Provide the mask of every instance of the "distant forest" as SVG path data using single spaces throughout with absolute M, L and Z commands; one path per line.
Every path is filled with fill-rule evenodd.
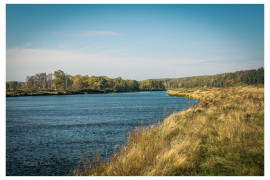
M 203 76 L 183 77 L 185 78 L 162 79 L 163 82 L 165 87 L 169 89 L 172 88 L 184 88 L 205 87 L 230 87 L 240 85 L 249 85 L 264 84 L 264 69 L 262 66 L 261 68 L 257 69 L 233 72 L 234 73 L 226 73 L 214 75 Z
M 47 73 L 38 73 L 34 75 L 26 77 L 26 82 L 10 81 L 6 83 L 6 89 L 11 90 L 25 89 L 34 90 L 42 90 L 46 89 L 57 90 L 67 90 L 74 91 L 89 90 L 93 90 L 107 92 L 122 92 L 143 91 L 162 90 L 176 88 L 210 87 L 229 87 L 239 85 L 249 85 L 264 84 L 264 69 L 263 67 L 256 70 L 251 70 L 239 71 L 232 73 L 225 73 L 216 75 L 204 76 L 199 76 L 179 78 L 155 79 L 150 79 L 142 81 L 130 80 L 124 80 L 120 77 L 114 79 L 104 76 L 93 76 L 89 77 L 88 75 L 83 76 L 79 75 L 72 76 L 65 73 L 61 70 L 56 71 L 53 73 L 45 74 Z

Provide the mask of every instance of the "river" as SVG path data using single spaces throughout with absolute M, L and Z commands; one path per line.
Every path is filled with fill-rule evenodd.
M 90 161 L 93 156 L 94 152 L 98 152 L 103 159 L 106 155 L 110 156 L 115 146 L 120 147 L 125 140 L 125 131 L 141 126 L 142 121 L 144 125 L 152 124 L 163 119 L 169 110 L 170 113 L 182 111 L 185 106 L 197 103 L 196 100 L 180 97 L 171 97 L 167 95 L 167 91 L 155 91 L 153 92 L 119 93 L 109 94 L 94 94 L 72 95 L 66 95 L 11 97 L 6 97 L 6 175 L 17 176 L 21 176 L 25 175 L 29 176 L 66 175 L 74 169 L 79 164 L 81 156 L 89 155 Z

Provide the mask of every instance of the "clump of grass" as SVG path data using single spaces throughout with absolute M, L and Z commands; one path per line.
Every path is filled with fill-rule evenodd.
M 119 176 L 123 175 L 130 176 L 145 175 L 143 176 L 156 175 L 239 175 L 244 176 L 253 175 L 260 176 L 264 175 L 264 87 L 245 86 L 247 87 L 215 88 L 207 88 L 181 89 L 169 91 L 169 95 L 194 98 L 199 99 L 199 103 L 197 107 L 193 107 L 177 114 L 173 114 L 155 126 L 143 127 L 130 132 L 127 143 L 122 146 L 120 150 L 114 153 L 112 157 L 106 160 L 96 159 L 98 165 L 92 166 L 88 161 L 73 171 L 72 175 L 102 175 Z

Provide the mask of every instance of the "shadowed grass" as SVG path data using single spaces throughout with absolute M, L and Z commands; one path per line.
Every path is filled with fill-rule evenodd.
M 128 176 L 145 175 L 190 175 L 194 176 L 201 175 L 224 175 L 229 176 L 233 175 L 250 176 L 248 175 L 260 176 L 264 175 L 264 87 L 245 86 L 247 87 L 215 88 L 202 88 L 170 90 L 168 95 L 193 98 L 199 100 L 198 106 L 187 109 L 184 111 L 170 116 L 165 119 L 156 126 L 142 127 L 129 133 L 128 140 L 126 144 L 110 158 L 103 161 L 97 156 L 92 164 L 88 160 L 74 170 L 72 175 L 102 175 L 119 176 L 124 175 Z

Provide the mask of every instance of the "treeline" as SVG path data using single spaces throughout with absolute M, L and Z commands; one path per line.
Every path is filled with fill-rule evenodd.
M 47 89 L 76 91 L 89 90 L 99 91 L 106 92 L 127 92 L 151 90 L 165 90 L 164 84 L 163 84 L 162 80 L 152 79 L 143 81 L 129 80 L 124 80 L 120 77 L 113 79 L 114 78 L 109 78 L 105 76 L 93 76 L 89 77 L 88 75 L 83 76 L 79 75 L 72 76 L 63 72 L 62 70 L 59 70 L 49 74 L 43 73 L 38 73 L 32 76 L 27 76 L 25 82 L 10 81 L 6 83 L 6 88 L 10 90 L 22 89 L 41 90 Z
M 186 77 L 182 78 L 166 79 L 162 79 L 163 82 L 165 87 L 166 88 L 170 89 L 171 88 L 183 88 L 204 87 L 230 87 L 240 85 L 249 85 L 264 84 L 264 68 L 262 67 L 256 70 L 251 70 L 239 71 L 232 73 L 226 73 L 214 75 L 206 76 L 202 76 Z
M 89 77 L 88 75 L 83 76 L 79 75 L 72 76 L 63 72 L 64 71 L 59 70 L 49 74 L 43 73 L 38 73 L 32 76 L 27 76 L 25 82 L 10 81 L 6 83 L 6 88 L 9 90 L 23 89 L 38 90 L 42 89 L 59 90 L 79 91 L 84 90 L 90 90 L 106 92 L 121 92 L 144 91 L 163 90 L 167 89 L 180 88 L 207 87 L 230 87 L 240 85 L 249 85 L 264 84 L 264 69 L 262 66 L 261 68 L 252 70 L 239 71 L 232 73 L 226 73 L 208 76 L 199 76 L 179 78 L 168 79 L 151 79 L 142 81 L 130 80 L 124 80 L 120 77 L 116 78 L 109 78 L 105 76 L 93 76 Z

